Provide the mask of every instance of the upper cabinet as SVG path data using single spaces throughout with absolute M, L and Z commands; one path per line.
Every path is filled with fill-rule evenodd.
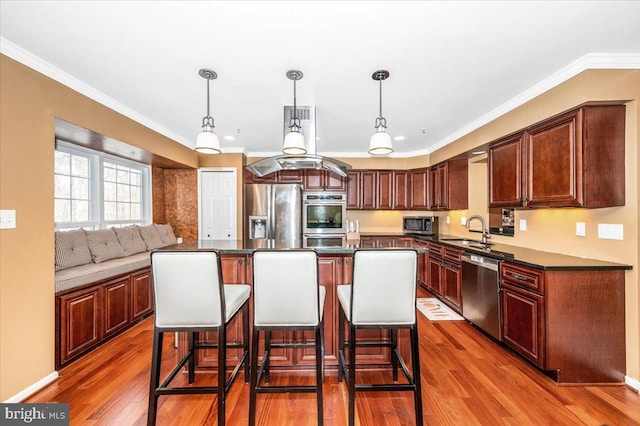
M 418 169 L 410 171 L 411 186 L 409 204 L 409 209 L 426 210 L 428 207 L 428 192 L 429 188 L 428 183 L 429 169 Z
M 345 191 L 347 179 L 340 176 L 324 170 L 283 170 L 261 177 L 256 176 L 247 170 L 244 171 L 244 183 L 292 183 L 303 184 L 304 190 L 321 191 Z
M 489 207 L 607 207 L 624 205 L 624 159 L 625 105 L 586 105 L 535 125 L 491 144 L 488 154 L 489 190 Z
M 458 160 L 449 160 L 432 167 L 429 172 L 428 208 L 431 210 L 459 210 L 468 208 L 468 160 L 464 159 Z

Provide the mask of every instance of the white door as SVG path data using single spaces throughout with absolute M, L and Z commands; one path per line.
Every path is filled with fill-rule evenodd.
M 237 240 L 237 170 L 233 168 L 205 168 L 199 170 L 199 240 Z

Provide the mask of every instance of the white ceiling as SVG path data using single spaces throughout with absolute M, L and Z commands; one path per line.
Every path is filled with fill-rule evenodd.
M 251 156 L 272 155 L 281 149 L 283 130 L 283 106 L 293 103 L 293 83 L 284 76 L 288 69 L 301 69 L 305 77 L 297 83 L 297 105 L 316 105 L 319 154 L 364 157 L 378 112 L 378 83 L 370 77 L 378 68 L 390 70 L 390 78 L 383 83 L 383 112 L 392 136 L 404 135 L 406 140 L 394 143 L 397 157 L 431 152 L 587 68 L 640 68 L 640 1 L 445 2 L 441 1 L 326 2 L 294 1 L 276 2 L 176 1 L 107 2 L 93 1 L 0 1 L 0 31 L 1 51 L 163 134 L 192 148 L 206 110 L 206 81 L 197 74 L 200 68 L 214 69 L 220 77 L 211 82 L 211 110 L 219 137 L 233 135 L 234 141 L 221 139 L 224 152 L 244 152 Z

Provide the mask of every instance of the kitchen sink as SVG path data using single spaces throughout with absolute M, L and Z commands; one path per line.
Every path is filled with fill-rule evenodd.
M 492 245 L 492 243 L 482 243 L 482 241 L 478 240 L 462 238 L 441 238 L 440 241 L 448 242 L 466 245 L 477 246 L 482 248 L 483 247 Z

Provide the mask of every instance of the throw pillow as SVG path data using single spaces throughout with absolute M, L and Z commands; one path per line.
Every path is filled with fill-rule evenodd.
M 88 244 L 87 238 L 84 229 L 69 231 L 55 232 L 55 270 L 57 271 L 85 264 L 91 263 L 92 259 Z
M 136 226 L 128 226 L 130 227 L 118 228 L 113 228 L 113 229 L 120 244 L 124 250 L 126 256 L 129 256 L 138 253 L 146 251 L 147 249 L 145 244 L 141 237 L 140 232 Z
M 146 246 L 149 251 L 165 246 L 158 232 L 153 224 L 146 226 L 138 227 L 141 236 Z
M 119 242 L 113 229 L 102 229 L 104 230 L 86 231 L 89 248 L 94 262 L 96 263 L 100 263 L 111 259 L 123 257 L 125 256 L 125 252 Z
M 168 224 L 154 224 L 154 225 L 160 236 L 165 246 L 166 245 L 170 245 L 177 244 L 177 240 L 174 234 L 171 224 L 167 223 Z

